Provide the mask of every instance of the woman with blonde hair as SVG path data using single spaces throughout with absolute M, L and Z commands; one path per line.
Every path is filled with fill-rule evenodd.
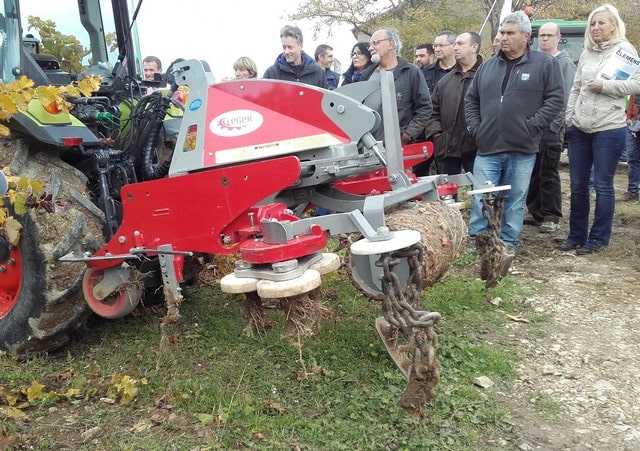
M 235 71 L 235 79 L 248 79 L 257 78 L 257 67 L 255 62 L 249 57 L 243 56 L 238 59 L 234 64 L 233 67 Z
M 615 206 L 614 179 L 617 163 L 625 145 L 626 125 L 625 103 L 627 95 L 640 92 L 640 70 L 631 75 L 611 75 L 621 55 L 626 55 L 632 59 L 638 59 L 638 53 L 625 37 L 626 28 L 616 8 L 608 3 L 593 9 L 588 18 L 583 51 L 580 57 L 566 112 L 566 119 L 569 153 L 570 187 L 571 191 L 569 231 L 566 242 L 558 248 L 562 251 L 576 250 L 577 255 L 591 254 L 608 246 L 610 240 Z M 593 222 L 589 229 L 590 198 L 588 186 L 590 171 L 593 164 L 596 198 Z

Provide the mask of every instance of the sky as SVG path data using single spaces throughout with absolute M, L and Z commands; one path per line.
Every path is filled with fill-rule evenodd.
M 299 0 L 279 0 L 271 2 L 266 0 L 247 0 L 222 2 L 207 0 L 143 0 L 138 19 L 138 30 L 142 55 L 154 55 L 160 58 L 165 70 L 176 58 L 199 59 L 207 61 L 217 81 L 234 75 L 233 64 L 240 56 L 247 56 L 256 61 L 260 77 L 282 51 L 279 35 L 281 28 L 288 23 L 300 26 L 304 37 L 304 51 L 312 57 L 318 44 L 325 43 L 334 47 L 334 56 L 343 63 L 341 73 L 346 70 L 350 62 L 349 52 L 356 41 L 347 26 L 337 27 L 332 30 L 324 29 L 314 40 L 312 25 L 309 21 L 292 22 L 287 20 L 286 16 L 296 11 Z M 21 0 L 22 16 L 32 15 L 54 20 L 60 30 L 71 7 L 78 0 Z
M 179 3 L 166 0 L 144 0 L 138 20 L 142 55 L 155 54 L 167 66 L 177 57 L 203 59 L 209 63 L 217 80 L 234 75 L 233 64 L 240 56 L 248 56 L 257 63 L 259 76 L 273 63 L 282 50 L 279 35 L 281 28 L 288 23 L 300 26 L 304 37 L 304 50 L 312 57 L 318 44 L 325 43 L 334 47 L 334 54 L 344 65 L 342 71 L 346 70 L 350 61 L 349 54 L 356 41 L 346 25 L 331 31 L 332 35 L 328 37 L 329 30 L 323 30 L 314 41 L 312 25 L 309 21 L 295 22 L 287 21 L 286 15 L 295 13 L 299 0 L 279 0 L 271 2 L 264 0 L 249 0 L 218 2 L 203 0 L 183 0 Z M 168 16 L 171 5 L 180 4 L 179 12 Z M 181 20 L 176 17 L 181 14 L 188 16 L 188 20 Z M 164 29 L 156 25 L 168 21 L 168 26 Z M 171 26 L 171 22 L 179 22 L 182 26 Z

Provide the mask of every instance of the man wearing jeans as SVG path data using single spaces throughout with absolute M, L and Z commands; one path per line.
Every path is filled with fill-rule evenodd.
M 479 183 L 489 181 L 495 185 L 511 185 L 505 204 L 500 238 L 514 251 L 518 244 L 523 222 L 526 195 L 543 130 L 550 125 L 562 108 L 564 96 L 563 77 L 557 60 L 546 53 L 530 50 L 528 44 L 531 32 L 531 24 L 528 18 L 521 10 L 507 15 L 500 26 L 501 48 L 494 58 L 489 58 L 479 68 L 465 96 L 465 114 L 469 133 L 476 141 L 478 151 L 474 164 L 474 176 Z M 480 196 L 474 196 L 469 225 L 469 236 L 474 237 L 486 231 L 488 224 L 482 213 L 482 206 Z
M 562 214 L 561 182 L 558 168 L 561 154 L 563 150 L 565 110 L 575 75 L 576 67 L 566 50 L 559 51 L 558 46 L 561 36 L 559 26 L 552 22 L 547 22 L 540 27 L 538 35 L 540 50 L 556 58 L 560 65 L 564 82 L 564 107 L 550 126 L 544 128 L 539 146 L 539 150 L 529 186 L 526 202 L 528 210 L 535 220 L 540 223 L 539 232 L 544 233 L 557 232 Z

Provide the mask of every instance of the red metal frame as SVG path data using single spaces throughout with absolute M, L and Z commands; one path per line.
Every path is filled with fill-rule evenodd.
M 351 194 L 360 195 L 375 195 L 391 190 L 391 186 L 388 179 L 386 169 L 380 169 L 370 173 L 336 182 L 334 185 L 337 189 Z M 403 146 L 403 162 L 405 171 L 411 180 L 415 182 L 416 178 L 410 168 L 430 158 L 433 154 L 433 144 L 430 142 L 422 142 L 414 144 Z
M 284 205 L 279 204 L 269 207 L 255 207 L 261 200 L 292 185 L 300 176 L 300 162 L 295 155 L 223 168 L 217 168 L 195 173 L 128 185 L 122 187 L 123 222 L 115 235 L 105 246 L 95 253 L 94 257 L 128 254 L 133 247 L 155 250 L 162 244 L 171 244 L 174 251 L 188 251 L 212 254 L 232 254 L 240 251 L 241 244 L 248 240 L 252 241 L 260 236 L 260 219 L 268 218 L 295 220 L 296 216 L 286 213 Z M 123 259 L 88 261 L 88 266 L 96 268 L 107 268 L 119 265 Z M 282 259 L 296 258 L 300 253 L 300 248 L 310 245 L 306 243 L 292 243 L 290 256 L 284 252 Z M 317 239 L 314 248 L 321 245 L 321 240 Z M 256 227 L 254 234 L 250 233 L 252 226 Z

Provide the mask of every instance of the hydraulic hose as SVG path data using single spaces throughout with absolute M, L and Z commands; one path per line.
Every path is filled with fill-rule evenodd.
M 171 98 L 166 96 L 161 96 L 153 111 L 151 120 L 153 121 L 143 152 L 142 160 L 143 172 L 145 180 L 152 180 L 164 177 L 168 174 L 170 165 L 170 160 L 154 165 L 154 157 L 158 156 L 157 145 L 165 116 L 171 104 Z

